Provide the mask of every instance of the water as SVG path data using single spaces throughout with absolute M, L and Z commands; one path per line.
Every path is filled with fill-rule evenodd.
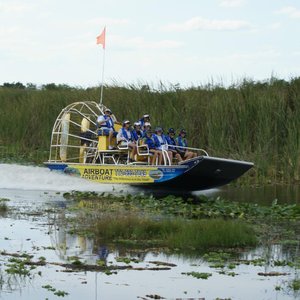
M 260 247 L 236 254 L 237 258 L 243 260 L 252 260 L 263 257 L 266 261 L 260 265 L 246 264 L 242 262 L 233 269 L 225 268 L 226 274 L 219 274 L 220 269 L 210 267 L 208 262 L 204 261 L 201 256 L 195 258 L 179 255 L 169 255 L 150 249 L 144 252 L 133 252 L 126 249 L 117 249 L 103 245 L 96 245 L 92 239 L 69 234 L 67 228 L 65 207 L 69 204 L 62 196 L 63 192 L 73 190 L 121 193 L 119 192 L 133 193 L 137 190 L 118 185 L 114 186 L 94 184 L 83 180 L 52 172 L 45 168 L 37 167 L 0 164 L 0 198 L 7 198 L 11 200 L 8 204 L 11 212 L 0 216 L 0 250 L 9 253 L 29 253 L 33 255 L 32 261 L 37 261 L 42 256 L 46 258 L 47 265 L 38 267 L 30 271 L 30 276 L 8 275 L 5 270 L 10 256 L 0 255 L 0 299 L 58 299 L 54 292 L 63 291 L 69 293 L 65 298 L 74 300 L 89 299 L 152 299 L 148 295 L 159 295 L 168 299 L 209 299 L 224 298 L 249 300 L 256 299 L 300 299 L 300 294 L 289 288 L 289 283 L 299 276 L 298 269 L 286 266 L 273 266 L 276 260 L 295 260 L 299 255 L 299 244 L 294 246 L 271 245 L 267 247 Z M 160 271 L 148 270 L 139 271 L 133 270 L 118 270 L 116 274 L 107 275 L 102 272 L 64 272 L 65 268 L 57 264 L 68 262 L 68 257 L 78 256 L 87 264 L 95 264 L 99 258 L 105 258 L 108 265 L 127 265 L 116 261 L 117 256 L 129 256 L 141 259 L 139 263 L 130 262 L 131 267 L 151 268 L 156 266 L 151 262 L 158 261 L 176 264 L 169 270 Z M 247 190 L 232 188 L 224 188 L 204 192 L 208 195 L 220 196 L 237 201 L 242 201 L 270 203 L 277 197 L 280 202 L 298 203 L 297 190 L 289 188 L 285 194 L 283 188 L 274 190 L 260 189 Z M 183 274 L 191 271 L 212 273 L 208 279 L 199 279 Z M 287 275 L 266 277 L 257 274 L 273 271 L 287 273 Z M 50 285 L 56 291 L 50 291 L 42 286 Z M 234 272 L 237 276 L 230 276 L 229 272 Z
M 274 185 L 255 187 L 224 187 L 214 192 L 214 196 L 220 196 L 229 200 L 245 202 L 252 203 L 258 203 L 263 205 L 267 205 L 272 203 L 276 199 L 278 204 L 300 204 L 300 187 L 299 183 L 294 185 L 286 185 L 274 186 Z

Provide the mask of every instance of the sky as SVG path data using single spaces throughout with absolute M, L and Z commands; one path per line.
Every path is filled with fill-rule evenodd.
M 100 85 L 103 79 L 105 84 L 148 84 L 154 86 L 161 83 L 187 87 L 214 83 L 227 85 L 237 83 L 245 79 L 261 81 L 275 77 L 288 80 L 300 76 L 300 0 L 294 0 L 176 0 L 46 0 L 0 0 L 0 85 L 6 82 L 34 83 L 38 85 L 52 83 L 86 87 Z M 102 31 L 106 25 L 106 48 L 96 44 L 96 38 Z

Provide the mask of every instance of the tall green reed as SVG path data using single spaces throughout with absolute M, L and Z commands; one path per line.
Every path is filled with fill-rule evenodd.
M 104 90 L 104 104 L 110 107 L 120 121 L 129 118 L 132 122 L 137 120 L 145 113 L 150 113 L 152 126 L 162 126 L 166 131 L 170 126 L 178 129 L 184 127 L 188 132 L 188 139 L 191 146 L 207 149 L 210 155 L 253 161 L 256 165 L 247 178 L 253 182 L 291 182 L 299 180 L 300 158 L 300 78 L 293 78 L 289 82 L 273 78 L 265 82 L 257 82 L 246 80 L 239 84 L 228 87 L 210 85 L 183 89 L 177 86 L 171 86 L 167 87 L 162 84 L 158 89 L 151 88 L 147 85 L 132 85 L 124 86 L 118 85 L 106 86 Z M 75 101 L 93 100 L 99 103 L 100 93 L 99 88 L 73 88 L 53 90 L 21 90 L 10 88 L 0 88 L 0 147 L 13 147 L 16 153 L 29 153 L 33 151 L 47 151 L 49 146 L 51 130 L 58 113 L 68 104 Z

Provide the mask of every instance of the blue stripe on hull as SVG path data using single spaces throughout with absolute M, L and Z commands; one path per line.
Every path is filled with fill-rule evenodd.
M 51 170 L 61 171 L 63 172 L 68 165 L 67 164 L 55 163 L 47 163 L 47 167 Z

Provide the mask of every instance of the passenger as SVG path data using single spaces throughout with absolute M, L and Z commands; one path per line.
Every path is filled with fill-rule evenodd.
M 148 114 L 144 114 L 143 117 L 138 121 L 142 124 L 141 125 L 142 130 L 145 130 L 145 124 L 146 122 L 150 123 L 150 115 Z
M 143 137 L 143 131 L 141 129 L 141 124 L 139 121 L 134 123 L 134 129 L 132 131 L 132 135 L 134 140 L 138 145 L 139 143 Z
M 112 146 L 112 138 L 116 136 L 118 134 L 117 133 L 114 129 L 114 122 L 112 118 L 111 117 L 112 113 L 110 109 L 106 108 L 104 112 L 104 115 L 99 116 L 97 119 L 98 128 L 100 128 L 100 130 L 98 130 L 98 135 L 107 135 L 108 137 L 109 150 L 111 150 L 115 148 L 115 147 Z
M 151 126 L 150 122 L 146 122 L 145 124 L 144 122 L 144 125 L 142 129 L 143 133 L 143 137 L 145 137 L 146 131 L 151 130 Z
M 190 151 L 187 149 L 184 148 L 189 147 L 188 146 L 186 136 L 186 131 L 183 129 L 181 129 L 178 136 L 176 140 L 177 140 L 177 144 L 179 147 L 177 148 L 179 153 L 184 161 L 185 160 L 186 160 L 197 157 L 197 153 Z M 182 146 L 183 148 L 181 148 Z
M 172 152 L 174 157 L 178 160 L 179 163 L 182 162 L 182 159 L 177 148 L 176 149 L 177 144 L 175 138 L 175 132 L 174 128 L 170 128 L 168 131 L 168 134 L 165 136 L 167 141 L 168 146 L 168 150 Z
M 119 146 L 125 146 L 132 150 L 130 154 L 130 159 L 132 162 L 134 158 L 136 153 L 137 153 L 137 147 L 132 134 L 130 130 L 130 125 L 131 125 L 129 120 L 127 120 L 123 122 L 122 127 L 119 131 L 117 135 L 117 142 Z
M 152 166 L 153 165 L 156 163 L 156 159 L 158 158 L 158 164 L 161 165 L 162 159 L 162 153 L 161 151 L 157 149 L 157 146 L 154 140 L 153 135 L 151 130 L 147 130 L 145 133 L 144 142 L 144 144 L 148 145 L 149 152 L 153 154 L 151 161 Z
M 171 151 L 169 151 L 167 141 L 165 135 L 163 134 L 163 130 L 161 127 L 157 127 L 155 130 L 155 134 L 153 136 L 155 142 L 159 150 L 163 151 L 163 150 L 167 151 L 168 156 L 170 161 L 170 164 L 172 164 L 173 156 L 173 152 Z M 167 164 L 166 160 L 165 163 L 166 164 Z

